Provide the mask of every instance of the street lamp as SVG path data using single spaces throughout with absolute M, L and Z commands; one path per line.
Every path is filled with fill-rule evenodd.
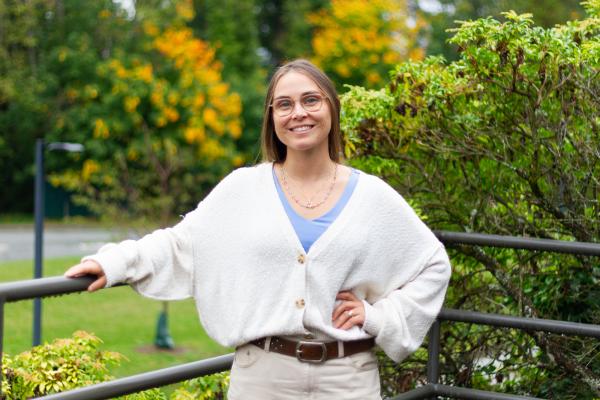
M 35 196 L 34 208 L 35 218 L 35 238 L 34 269 L 34 279 L 41 278 L 43 273 L 42 264 L 43 236 L 44 212 L 44 149 L 51 151 L 57 150 L 69 152 L 82 152 L 85 147 L 81 144 L 77 143 L 55 142 L 46 144 L 43 139 L 37 139 L 36 143 L 35 158 L 36 167 L 34 196 Z M 41 342 L 41 298 L 34 298 L 34 305 L 33 328 L 33 346 L 38 346 Z

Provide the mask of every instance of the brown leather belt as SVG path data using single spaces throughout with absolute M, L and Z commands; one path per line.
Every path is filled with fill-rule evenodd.
M 250 343 L 266 350 L 293 357 L 296 357 L 299 361 L 313 363 L 321 363 L 334 358 L 339 358 L 338 345 L 338 341 L 329 342 L 295 341 L 276 336 L 272 336 L 270 342 L 269 348 L 265 349 L 265 343 L 268 338 L 261 338 L 250 342 Z M 342 342 L 343 346 L 343 356 L 347 356 L 369 350 L 374 347 L 375 343 L 373 338 Z

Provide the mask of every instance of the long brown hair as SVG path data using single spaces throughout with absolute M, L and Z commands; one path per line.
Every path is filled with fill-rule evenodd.
M 338 163 L 341 157 L 342 143 L 340 124 L 340 102 L 333 82 L 317 67 L 309 61 L 302 59 L 298 59 L 286 63 L 277 69 L 270 80 L 264 105 L 263 123 L 261 133 L 261 148 L 263 161 L 270 162 L 281 162 L 285 160 L 287 153 L 287 148 L 277 137 L 275 133 L 271 104 L 273 100 L 274 92 L 276 86 L 281 77 L 292 71 L 301 73 L 312 79 L 315 83 L 325 94 L 330 107 L 331 119 L 331 129 L 328 136 L 328 146 L 330 159 Z

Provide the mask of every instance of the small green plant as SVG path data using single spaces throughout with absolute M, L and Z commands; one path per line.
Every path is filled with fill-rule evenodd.
M 12 358 L 5 355 L 3 359 L 3 374 L 6 378 L 2 381 L 5 398 L 12 399 L 23 399 L 40 396 L 105 381 L 111 378 L 107 367 L 112 364 L 118 364 L 123 357 L 119 353 L 97 350 L 101 340 L 93 335 L 82 331 L 76 331 L 71 339 L 57 339 L 53 343 L 37 346 Z
M 171 395 L 171 400 L 226 400 L 227 398 L 226 394 L 229 384 L 230 372 L 224 372 L 202 377 L 187 381 Z
M 108 366 L 117 365 L 125 358 L 121 353 L 98 350 L 102 340 L 92 334 L 82 331 L 76 331 L 70 339 L 58 339 L 51 343 L 37 346 L 14 357 L 4 354 L 2 362 L 2 400 L 22 400 L 59 392 L 106 381 L 114 378 L 109 373 Z M 157 388 L 147 391 L 123 397 L 122 400 L 166 400 L 166 395 Z

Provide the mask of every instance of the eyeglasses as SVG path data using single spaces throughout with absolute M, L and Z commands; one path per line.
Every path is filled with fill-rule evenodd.
M 300 103 L 303 109 L 308 112 L 315 112 L 321 109 L 323 104 L 326 97 L 320 94 L 314 93 L 304 95 L 300 99 Z M 283 99 L 278 99 L 271 104 L 270 106 L 278 117 L 284 117 L 288 116 L 292 113 L 295 108 L 295 100 L 288 98 L 281 98 Z

